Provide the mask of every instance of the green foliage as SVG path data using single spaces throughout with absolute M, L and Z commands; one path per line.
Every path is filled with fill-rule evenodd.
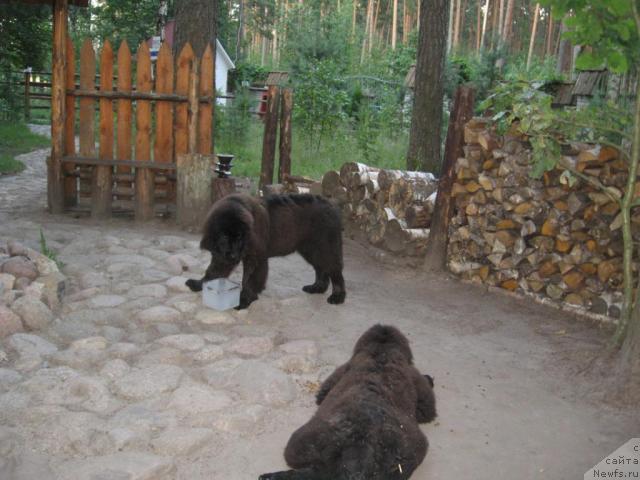
M 11 174 L 18 173 L 24 170 L 25 166 L 22 162 L 14 158 L 11 155 L 0 153 L 0 174 Z
M 57 264 L 60 269 L 65 265 L 57 258 L 57 253 L 49 248 L 46 242 L 45 236 L 41 227 L 39 231 L 40 235 L 40 245 L 41 253 L 51 260 Z
M 569 30 L 565 35 L 574 45 L 587 45 L 592 48 L 580 54 L 576 66 L 581 69 L 600 68 L 605 65 L 612 71 L 618 73 L 625 73 L 631 66 L 640 64 L 640 33 L 635 23 L 633 9 L 635 0 L 542 0 L 541 5 L 546 6 L 551 6 L 555 18 L 563 18 L 570 10 L 573 15 L 565 17 L 565 22 Z
M 158 17 L 159 0 L 111 0 L 98 3 L 92 3 L 89 13 L 92 19 L 91 36 L 101 41 L 106 39 L 110 40 L 116 50 L 122 41 L 126 40 L 131 50 L 137 50 L 138 44 L 155 34 Z
M 40 135 L 33 134 L 26 125 L 20 123 L 8 122 L 0 122 L 0 173 L 18 173 L 24 169 L 24 164 L 15 158 L 15 156 L 24 153 L 40 148 L 47 147 L 50 143 L 49 139 Z
M 257 64 L 246 61 L 240 61 L 235 64 L 236 69 L 229 71 L 229 84 L 232 91 L 241 88 L 245 82 L 249 85 L 260 83 L 262 83 L 266 80 L 268 73 L 267 69 Z
M 250 109 L 257 106 L 251 104 L 251 97 L 247 88 L 238 88 L 235 93 L 235 98 L 229 102 L 226 106 L 220 106 L 216 107 L 215 122 L 216 122 L 215 129 L 216 144 L 224 138 L 230 143 L 236 145 L 242 145 L 246 142 L 249 131 L 251 119 Z

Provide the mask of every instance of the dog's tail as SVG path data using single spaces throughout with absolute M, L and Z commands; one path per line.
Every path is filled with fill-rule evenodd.
M 306 468 L 304 469 L 283 471 L 264 474 L 260 476 L 258 480 L 338 480 L 332 475 L 325 474 L 313 469 Z

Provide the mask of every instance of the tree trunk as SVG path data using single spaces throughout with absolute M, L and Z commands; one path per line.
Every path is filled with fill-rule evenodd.
M 175 3 L 175 28 L 173 50 L 176 59 L 185 43 L 189 42 L 197 58 L 201 58 L 208 44 L 211 44 L 214 53 L 216 48 L 217 3 L 206 0 L 182 0 Z
M 417 62 L 415 72 L 415 93 L 407 158 L 407 169 L 438 172 L 441 164 L 441 136 L 442 112 L 444 89 L 444 68 L 449 8 L 449 0 L 422 0 Z
M 560 41 L 558 54 L 557 58 L 556 69 L 557 72 L 563 74 L 571 74 L 572 58 L 572 47 L 570 42 L 566 39 L 562 38 L 563 34 L 568 30 L 563 20 L 561 25 L 560 34 Z
M 490 0 L 487 0 L 486 6 L 485 7 L 484 16 L 482 22 L 482 29 L 480 43 L 479 48 L 480 50 L 484 48 L 485 42 L 487 22 L 489 15 L 490 11 L 496 10 L 495 9 L 495 0 L 494 1 L 494 7 L 490 7 Z
M 553 54 L 552 50 L 553 40 L 553 33 L 554 25 L 553 20 L 553 16 L 550 12 L 548 19 L 547 31 L 546 34 L 545 49 L 544 53 L 545 57 Z
M 509 43 L 511 38 L 512 30 L 513 16 L 514 12 L 515 0 L 508 0 L 505 16 L 504 24 L 503 29 L 503 36 L 505 44 Z
M 437 197 L 431 221 L 429 237 L 425 258 L 425 269 L 432 271 L 442 271 L 446 268 L 448 235 L 452 203 L 451 190 L 453 186 L 455 174 L 455 164 L 458 158 L 463 156 L 464 127 L 473 114 L 474 93 L 471 88 L 462 86 L 457 89 L 447 135 L 445 154 L 445 163 L 442 175 L 439 180 Z
M 530 68 L 531 60 L 532 59 L 535 40 L 537 30 L 538 20 L 540 8 L 540 4 L 536 3 L 531 34 L 530 42 L 527 60 L 527 67 L 526 65 L 527 70 Z
M 502 43 L 504 42 L 504 29 L 505 7 L 505 0 L 500 0 L 499 8 L 498 23 L 498 30 L 497 35 L 498 33 L 499 42 Z
M 460 36 L 461 11 L 462 4 L 462 0 L 453 0 L 456 2 L 455 13 L 455 19 L 453 27 L 453 36 L 452 49 L 455 50 L 458 48 Z
M 394 51 L 396 47 L 397 33 L 397 22 L 398 4 L 398 0 L 393 0 L 392 26 L 391 38 L 391 42 L 392 48 Z
M 447 33 L 447 43 L 446 50 L 448 54 L 451 51 L 455 26 L 454 24 L 456 0 L 451 0 L 449 4 L 449 11 Z M 420 21 L 420 17 L 418 15 L 418 21 Z M 420 0 L 417 1 L 420 2 Z

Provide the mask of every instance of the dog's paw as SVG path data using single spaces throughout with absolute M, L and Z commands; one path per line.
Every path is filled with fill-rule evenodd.
M 191 291 L 196 292 L 202 291 L 202 280 L 188 279 L 185 283 L 186 285 Z
M 303 286 L 302 289 L 305 292 L 311 294 L 320 294 L 326 292 L 328 285 L 327 286 L 319 285 L 314 283 L 314 284 Z
M 327 302 L 331 304 L 340 304 L 344 303 L 346 296 L 346 292 L 340 292 L 338 293 L 333 293 L 328 297 Z

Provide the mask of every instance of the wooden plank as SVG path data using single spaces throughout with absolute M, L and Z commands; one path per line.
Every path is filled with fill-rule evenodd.
M 199 112 L 199 106 L 197 101 L 198 85 L 198 66 L 197 61 L 194 61 L 192 67 L 189 79 L 188 96 L 189 96 L 187 136 L 188 138 L 187 144 L 187 149 L 190 154 L 194 154 L 196 151 L 197 143 Z
M 117 145 L 116 158 L 120 160 L 130 159 L 132 152 L 131 137 L 132 115 L 132 102 L 128 99 L 120 99 L 117 103 Z M 121 92 L 131 92 L 132 87 L 131 76 L 131 53 L 126 40 L 121 43 L 117 54 L 118 69 L 117 89 Z M 131 171 L 130 167 L 120 165 L 116 169 L 116 173 L 127 173 Z M 131 182 L 119 180 L 116 187 L 131 188 L 132 186 Z
M 264 130 L 262 156 L 261 172 L 259 186 L 261 188 L 266 185 L 273 183 L 274 167 L 276 143 L 277 131 L 277 124 L 279 100 L 279 90 L 277 86 L 268 86 L 267 110 L 264 117 Z
M 92 187 L 92 218 L 106 218 L 111 216 L 112 190 L 112 165 L 101 165 L 94 168 Z M 113 145 L 114 139 L 113 122 L 113 105 L 112 100 L 104 98 L 100 100 L 100 110 L 99 158 L 104 159 L 113 159 Z M 111 91 L 113 87 L 113 51 L 110 43 L 107 39 L 104 43 L 101 54 L 100 63 L 101 76 L 100 87 L 101 91 Z
M 201 226 L 205 220 L 211 204 L 212 190 L 212 171 L 209 157 L 204 155 L 190 153 L 177 156 L 177 188 L 176 217 L 178 225 L 196 227 Z
M 53 24 L 52 83 L 51 124 L 52 146 L 50 160 L 48 164 L 48 206 L 52 214 L 62 213 L 64 209 L 64 179 L 61 160 L 64 150 L 65 102 L 65 92 L 66 74 L 65 70 L 68 5 L 68 0 L 54 0 Z
M 186 43 L 179 55 L 177 61 L 176 83 L 175 94 L 186 96 L 189 90 L 190 75 L 194 58 L 194 53 L 189 43 Z M 177 159 L 179 155 L 188 153 L 188 107 L 187 103 L 181 103 L 176 105 L 175 114 L 175 155 Z
M 451 192 L 455 177 L 455 165 L 458 158 L 463 157 L 464 129 L 465 124 L 472 118 L 474 101 L 474 91 L 471 87 L 461 86 L 456 91 L 446 141 L 444 162 L 434 209 L 432 216 L 429 237 L 426 250 L 425 261 L 425 269 L 432 271 L 445 271 L 447 258 L 448 232 L 452 211 L 452 199 Z
M 151 169 L 136 167 L 135 199 L 135 218 L 139 221 L 146 221 L 154 218 L 154 173 Z M 138 100 L 136 111 L 136 144 L 135 153 L 137 162 L 148 162 L 151 158 L 150 149 L 151 127 L 151 103 L 147 100 Z M 151 76 L 151 63 L 148 45 L 143 41 L 140 46 L 137 53 L 136 87 L 139 92 L 150 92 L 152 83 Z
M 82 165 L 103 166 L 120 166 L 129 168 L 134 167 L 147 168 L 155 170 L 167 170 L 171 171 L 176 169 L 175 164 L 157 163 L 159 162 L 124 159 L 125 160 L 113 159 L 104 159 L 93 157 L 71 156 L 67 157 L 63 157 L 62 161 L 66 163 Z
M 171 102 L 161 101 L 156 102 L 156 124 L 154 150 L 154 160 L 159 163 L 175 163 L 173 155 L 173 106 Z M 174 77 L 173 57 L 170 48 L 165 41 L 160 48 L 156 65 L 156 91 L 159 93 L 173 93 Z
M 215 101 L 215 63 L 211 45 L 208 44 L 202 56 L 200 67 L 200 73 L 199 92 L 200 98 L 207 98 L 214 101 L 200 105 L 198 127 L 198 141 L 197 149 L 198 153 L 205 155 L 210 155 L 213 151 L 213 128 L 212 130 Z
M 71 95 L 67 94 L 66 98 L 65 115 L 65 131 L 64 136 L 65 140 L 64 151 L 64 156 L 75 155 L 75 98 Z M 75 171 L 76 165 L 64 165 L 65 180 L 64 181 L 64 203 L 65 207 L 77 205 L 77 179 L 69 174 Z M 66 43 L 66 85 L 73 85 L 75 80 L 75 60 L 74 47 L 70 36 L 67 34 Z
M 163 101 L 177 103 L 183 102 L 184 103 L 188 102 L 188 98 L 186 95 L 170 94 L 161 94 L 154 92 L 149 92 L 145 93 L 137 91 L 130 92 L 130 93 L 114 91 L 110 92 L 105 92 L 93 90 L 85 90 L 81 89 L 67 89 L 67 93 L 79 97 L 102 98 L 106 98 L 114 100 L 122 99 L 139 100 L 146 100 Z M 199 103 L 209 104 L 213 103 L 213 98 L 208 96 L 206 97 L 203 96 L 199 98 Z M 236 98 L 233 96 L 217 95 L 216 98 Z M 31 94 L 31 98 L 36 98 L 36 94 Z M 45 93 L 43 97 L 50 98 Z
M 91 98 L 81 98 L 79 102 L 80 106 L 79 121 L 79 152 L 81 156 L 88 157 L 96 157 L 95 146 L 94 117 L 95 115 L 95 101 Z M 91 39 L 85 39 L 81 48 L 80 59 L 80 82 L 81 88 L 88 90 L 95 89 L 95 55 L 92 44 Z M 80 179 L 80 190 L 90 191 L 90 182 L 86 180 Z
M 282 91 L 280 127 L 279 150 L 279 159 L 278 182 L 281 183 L 284 181 L 285 177 L 291 174 L 292 126 L 292 116 L 293 100 L 292 91 L 289 87 Z

